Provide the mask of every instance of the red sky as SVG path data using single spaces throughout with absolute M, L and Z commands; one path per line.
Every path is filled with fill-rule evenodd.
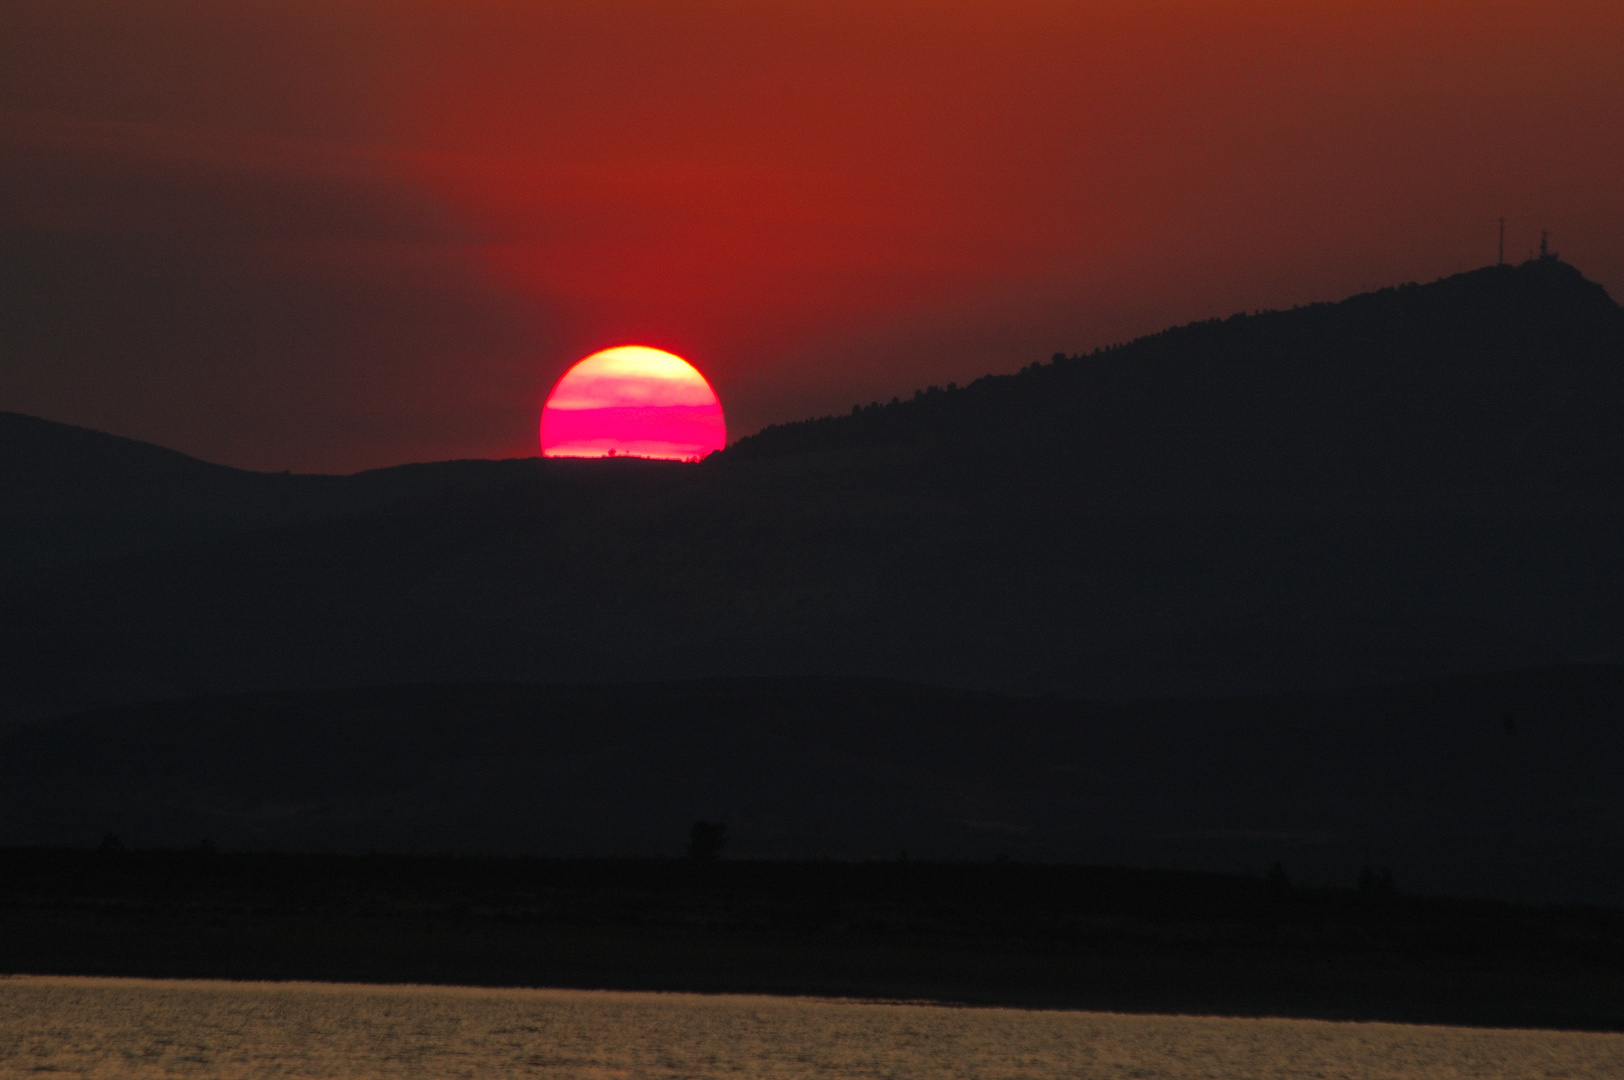
M 0 0 L 0 406 L 152 440 L 214 460 L 264 469 L 345 470 L 412 460 L 535 453 L 536 420 L 550 384 L 576 359 L 610 344 L 654 344 L 692 359 L 721 394 L 731 434 L 1093 347 L 1192 319 L 1342 296 L 1362 288 L 1437 277 L 1494 260 L 1497 218 L 1507 217 L 1508 257 L 1525 258 L 1547 227 L 1556 251 L 1624 297 L 1624 10 L 1613 0 L 1435 2 L 808 3 L 514 2 Z

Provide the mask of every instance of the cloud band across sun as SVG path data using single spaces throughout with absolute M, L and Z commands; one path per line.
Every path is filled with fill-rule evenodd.
M 640 346 L 624 346 L 600 351 L 578 362 L 560 379 L 547 400 L 541 419 L 541 443 L 545 457 L 631 456 L 677 460 L 696 460 L 726 445 L 726 427 L 720 403 L 704 376 L 682 358 L 661 350 Z

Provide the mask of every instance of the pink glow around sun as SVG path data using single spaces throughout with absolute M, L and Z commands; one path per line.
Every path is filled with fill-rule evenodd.
M 685 360 L 669 352 L 641 346 L 623 346 L 597 352 L 576 363 L 555 385 L 543 409 L 539 431 L 544 456 L 588 458 L 622 456 L 694 461 L 726 446 L 726 432 L 721 403 L 704 377 Z

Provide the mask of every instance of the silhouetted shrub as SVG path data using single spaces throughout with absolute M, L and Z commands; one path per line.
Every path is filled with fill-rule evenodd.
M 695 821 L 690 831 L 687 852 L 689 857 L 697 861 L 712 861 L 718 858 L 727 840 L 727 828 L 726 823 L 701 821 Z
M 1384 866 L 1378 871 L 1373 871 L 1371 867 L 1365 866 L 1359 874 L 1357 884 L 1361 894 L 1372 897 L 1392 896 L 1395 892 L 1391 870 Z

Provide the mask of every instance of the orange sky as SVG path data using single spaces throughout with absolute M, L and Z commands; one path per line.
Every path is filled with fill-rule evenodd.
M 535 421 L 548 388 L 571 362 L 598 348 L 632 341 L 671 349 L 696 362 L 720 392 L 732 433 L 1091 347 L 1194 318 L 1321 299 L 1493 262 L 1497 218 L 1508 218 L 1508 256 L 1524 258 L 1547 227 L 1564 258 L 1624 296 L 1624 12 L 1615 1 L 1528 3 L 742 3 L 248 2 L 6 0 L 0 17 L 0 224 L 10 265 L 0 265 L 0 406 L 152 439 L 216 460 L 265 468 L 346 469 L 417 459 L 534 452 Z

